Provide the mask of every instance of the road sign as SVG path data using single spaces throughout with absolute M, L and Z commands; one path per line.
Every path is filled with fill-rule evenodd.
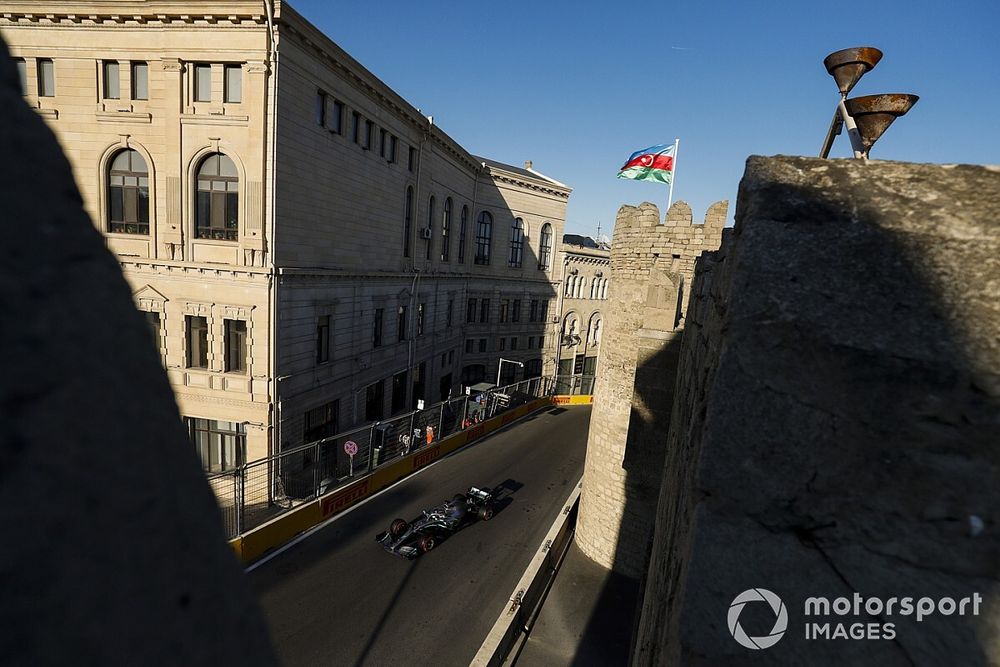
M 348 440 L 344 443 L 343 448 L 345 452 L 352 457 L 357 454 L 358 450 L 358 445 L 353 441 Z

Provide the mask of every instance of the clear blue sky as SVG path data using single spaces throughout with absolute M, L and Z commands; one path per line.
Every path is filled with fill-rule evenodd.
M 732 220 L 738 183 L 748 154 L 817 155 L 837 101 L 836 86 L 821 64 L 827 53 L 843 48 L 870 44 L 885 52 L 882 61 L 860 81 L 851 96 L 898 91 L 918 94 L 921 99 L 908 115 L 896 121 L 871 152 L 874 158 L 941 163 L 1000 163 L 1000 0 L 939 2 L 869 0 L 855 18 L 840 7 L 851 3 L 770 1 L 618 3 L 510 0 L 504 3 L 292 0 L 291 5 L 471 152 L 519 166 L 529 158 L 536 169 L 573 187 L 567 214 L 567 232 L 594 235 L 599 221 L 608 234 L 619 205 L 650 201 L 665 207 L 668 189 L 664 185 L 615 179 L 618 168 L 634 150 L 680 138 L 674 198 L 689 202 L 698 221 L 712 202 L 729 198 Z M 834 143 L 833 158 L 851 155 L 846 133 Z

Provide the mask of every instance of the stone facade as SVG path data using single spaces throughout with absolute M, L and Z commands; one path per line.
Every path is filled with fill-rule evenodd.
M 593 393 L 593 378 L 597 373 L 600 346 L 603 335 L 604 317 L 610 291 L 610 250 L 607 244 L 566 234 L 562 246 L 563 268 L 563 282 L 560 300 L 561 332 L 558 354 L 559 376 L 581 376 L 585 378 L 580 384 L 579 391 L 586 394 Z M 574 243 L 566 239 L 577 239 L 585 243 Z
M 742 180 L 735 228 L 721 251 L 700 262 L 685 328 L 651 560 L 633 660 L 635 665 L 800 664 L 1000 664 L 1000 617 L 997 613 L 1000 491 L 996 451 L 1000 420 L 1000 302 L 996 299 L 1000 268 L 1000 170 L 988 167 L 752 157 Z M 765 650 L 748 651 L 730 637 L 726 613 L 737 594 L 755 586 L 775 592 L 787 606 L 789 625 L 779 642 Z M 936 611 L 921 622 L 898 611 L 804 617 L 803 606 L 809 597 L 856 599 L 861 597 L 968 600 L 964 613 Z M 875 639 L 806 639 L 805 621 L 875 629 Z M 749 635 L 766 635 L 776 617 L 765 614 Z M 970 600 L 982 597 L 976 616 Z
M 603 338 L 602 371 L 597 377 L 576 540 L 583 552 L 597 563 L 630 577 L 639 578 L 646 565 L 660 483 L 679 338 L 695 262 L 704 253 L 720 247 L 728 204 L 724 201 L 711 205 L 702 224 L 694 225 L 689 205 L 679 201 L 670 208 L 664 224 L 659 224 L 659 211 L 655 205 L 625 206 L 619 210 L 612 239 L 610 259 L 610 295 Z
M 553 374 L 555 365 L 561 236 L 570 188 L 532 169 L 506 165 L 472 155 L 284 3 L 215 0 L 203 2 L 33 2 L 11 0 L 0 17 L 0 32 L 20 70 L 27 102 L 47 121 L 68 156 L 87 211 L 119 260 L 139 308 L 146 313 L 182 414 L 193 430 L 202 429 L 207 468 L 225 468 L 304 441 L 312 434 L 328 434 L 459 391 L 463 382 L 495 378 L 498 356 L 523 361 L 532 374 Z M 402 378 L 403 396 L 392 397 L 393 377 Z M 467 323 L 466 309 L 476 299 L 476 321 Z

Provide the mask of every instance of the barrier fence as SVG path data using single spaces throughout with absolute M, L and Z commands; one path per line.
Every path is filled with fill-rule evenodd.
M 379 421 L 241 465 L 231 470 L 208 474 L 208 480 L 219 504 L 228 538 L 232 539 L 257 527 L 277 516 L 368 474 L 379 467 L 455 433 L 472 427 L 492 417 L 542 396 L 592 394 L 593 376 L 557 376 L 546 378 L 534 378 L 445 401 L 429 407 Z

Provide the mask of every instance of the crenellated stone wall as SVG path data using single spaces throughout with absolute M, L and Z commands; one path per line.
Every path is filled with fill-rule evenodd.
M 719 248 L 728 206 L 724 200 L 710 206 L 704 224 L 693 224 L 690 206 L 680 200 L 671 207 L 662 225 L 657 207 L 647 202 L 637 207 L 623 206 L 618 213 L 612 241 L 610 292 L 603 339 L 601 368 L 596 384 L 577 535 L 578 546 L 594 561 L 627 576 L 638 578 L 645 568 L 655 508 L 659 491 L 680 332 L 696 259 L 704 252 Z
M 681 351 L 655 533 L 632 665 L 1000 664 L 1000 458 L 997 447 L 1000 427 L 1000 169 L 985 167 L 752 157 L 741 182 L 735 227 L 721 249 L 699 261 Z M 738 594 L 756 587 L 774 592 L 787 607 L 788 629 L 772 647 L 754 651 L 737 644 L 730 632 L 730 608 Z M 805 617 L 809 597 L 856 598 L 897 599 L 896 611 Z M 936 612 L 922 621 L 899 613 L 899 597 L 968 600 L 965 614 Z M 764 603 L 751 602 L 736 615 L 749 636 L 766 637 L 777 618 Z M 866 639 L 806 639 L 806 621 L 863 628 Z M 972 614 L 974 595 L 983 600 Z

